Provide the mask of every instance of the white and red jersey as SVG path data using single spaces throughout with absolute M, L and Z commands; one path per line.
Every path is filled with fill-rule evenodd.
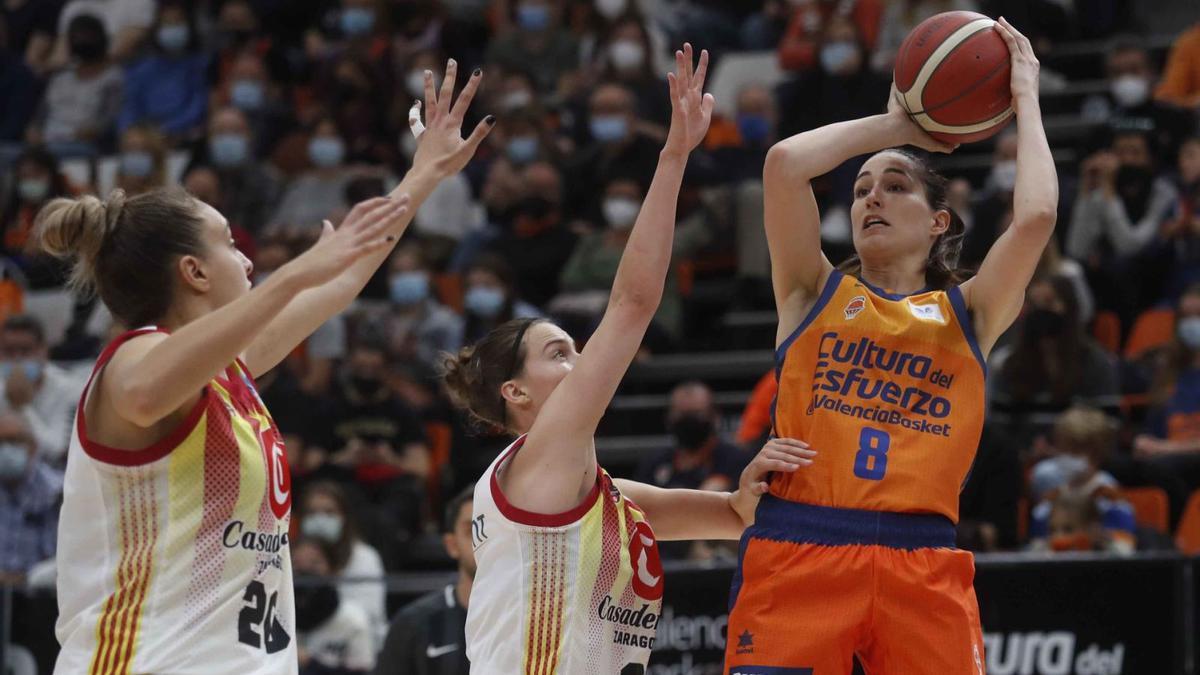
M 502 493 L 496 475 L 520 449 L 526 438 L 522 436 L 496 459 L 476 485 L 473 506 L 473 543 L 478 569 L 470 597 L 466 627 L 467 653 L 473 674 L 502 675 L 643 674 L 654 641 L 663 595 L 663 573 L 654 534 L 642 511 L 617 489 L 606 472 L 598 466 L 595 486 L 575 509 L 555 515 L 535 514 L 512 506 Z
M 154 446 L 135 451 L 108 448 L 89 438 L 85 412 L 92 381 L 84 389 L 69 450 L 58 544 L 58 620 L 55 632 L 62 646 L 54 672 L 66 675 L 139 673 L 271 675 L 297 672 L 292 574 L 288 544 L 291 498 L 289 470 L 282 442 L 244 364 L 238 360 L 206 385 L 200 399 L 181 425 Z M 121 336 L 106 348 L 94 368 L 93 380 L 124 341 L 155 329 L 143 329 Z

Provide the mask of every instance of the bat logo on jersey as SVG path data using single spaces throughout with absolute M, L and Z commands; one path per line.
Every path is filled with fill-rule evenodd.
M 630 539 L 630 558 L 634 565 L 634 573 L 631 580 L 633 589 L 638 596 L 648 600 L 659 600 L 663 594 L 663 570 L 653 531 L 645 521 L 637 521 Z
M 279 519 L 285 518 L 290 511 L 291 499 L 291 489 L 290 473 L 284 445 L 278 436 L 277 430 L 272 426 L 260 432 L 260 438 L 266 459 L 267 478 L 270 484 L 269 491 L 269 499 L 273 514 Z
M 856 296 L 849 301 L 844 311 L 846 320 L 854 319 L 859 313 L 865 309 L 866 305 L 866 297 L 861 295 L 860 296 Z
M 928 321 L 945 324 L 946 320 L 942 314 L 940 306 L 936 304 L 924 304 L 920 305 L 907 302 L 908 306 L 913 316 L 918 319 Z

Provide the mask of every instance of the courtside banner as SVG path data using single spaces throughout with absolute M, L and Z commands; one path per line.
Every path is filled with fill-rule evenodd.
M 1195 664 L 1196 641 L 1200 630 L 1200 584 L 1196 578 L 1200 560 L 1174 555 L 1144 555 L 1126 559 L 1090 554 L 1061 554 L 1049 557 L 1004 555 L 977 556 L 976 586 L 984 629 L 988 675 L 1200 675 Z M 665 594 L 648 675 L 721 675 L 726 640 L 739 638 L 727 635 L 727 602 L 733 567 L 723 566 L 707 568 L 667 563 Z M 42 675 L 50 672 L 58 648 L 52 633 L 57 604 L 52 593 L 29 594 L 2 588 L 0 610 L 0 661 L 7 660 L 11 675 Z M 427 574 L 391 578 L 393 608 L 423 592 L 440 588 L 453 577 Z M 793 672 L 763 666 L 762 675 Z M 414 587 L 415 577 L 420 577 L 422 588 Z

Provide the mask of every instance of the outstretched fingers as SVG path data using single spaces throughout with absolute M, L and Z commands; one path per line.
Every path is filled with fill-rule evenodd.
M 476 68 L 451 109 L 451 115 L 454 119 L 461 120 L 465 115 L 476 93 L 481 81 L 482 72 L 480 68 Z
M 457 62 L 453 59 L 449 59 L 446 68 L 438 101 L 439 117 L 450 114 L 452 98 L 457 76 Z
M 430 70 L 424 70 L 425 110 L 425 125 L 432 126 L 436 119 L 438 110 L 438 100 L 435 87 L 433 72 Z
M 702 49 L 700 54 L 699 63 L 696 69 L 692 85 L 698 91 L 703 91 L 704 84 L 706 78 L 709 60 L 709 54 L 706 49 Z

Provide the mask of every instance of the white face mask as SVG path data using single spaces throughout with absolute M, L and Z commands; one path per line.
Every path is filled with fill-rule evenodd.
M 595 7 L 598 13 L 610 21 L 622 14 L 628 8 L 628 0 L 596 0 Z
M 1185 317 L 1179 321 L 1177 331 L 1180 339 L 1189 349 L 1196 350 L 1200 350 L 1200 316 Z
M 343 526 L 342 518 L 338 515 L 323 513 L 312 513 L 304 518 L 301 525 L 301 531 L 304 535 L 330 543 L 338 541 L 341 535 Z
M 1087 459 L 1078 455 L 1063 454 L 1056 457 L 1059 471 L 1067 483 L 1073 482 L 1088 469 L 1089 463 Z
M 500 102 L 501 107 L 507 111 L 514 110 L 528 106 L 533 102 L 533 98 L 530 92 L 523 89 L 512 91 L 504 95 Z
M 634 224 L 640 210 L 640 204 L 635 200 L 623 197 L 611 197 L 604 200 L 602 206 L 603 215 L 609 226 L 617 230 L 629 230 Z
M 1119 105 L 1126 108 L 1135 107 L 1148 100 L 1150 93 L 1150 83 L 1146 78 L 1134 75 L 1124 75 L 1117 78 L 1110 83 L 1110 92 Z
M 0 443 L 0 480 L 12 481 L 24 475 L 28 465 L 28 449 L 18 443 Z
M 609 48 L 609 56 L 612 63 L 617 70 L 624 71 L 634 70 L 644 64 L 645 50 L 640 43 L 629 40 L 619 40 L 611 44 Z

